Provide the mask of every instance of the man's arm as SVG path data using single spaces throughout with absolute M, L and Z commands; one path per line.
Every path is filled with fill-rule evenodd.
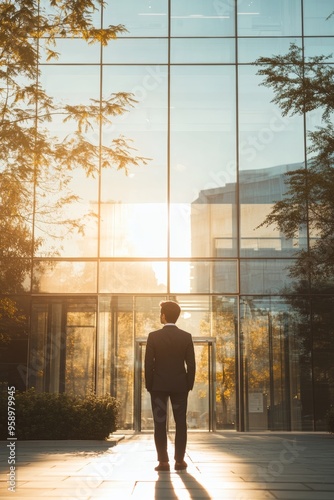
M 145 384 L 146 388 L 149 392 L 152 390 L 153 384 L 154 362 L 154 354 L 153 343 L 151 338 L 151 334 L 149 334 L 147 341 L 145 355 L 144 369 L 145 377 Z
M 185 360 L 187 368 L 187 378 L 188 390 L 192 390 L 194 385 L 196 369 L 196 363 L 195 358 L 194 345 L 192 339 L 191 340 L 188 345 L 186 353 L 186 358 Z

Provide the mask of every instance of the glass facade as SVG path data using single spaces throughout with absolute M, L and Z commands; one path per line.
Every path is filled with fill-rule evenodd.
M 289 270 L 296 259 L 296 250 L 307 249 L 310 242 L 308 227 L 301 227 L 298 238 L 288 240 L 273 227 L 258 227 L 285 193 L 284 173 L 307 166 L 307 131 L 320 125 L 321 115 L 315 111 L 306 116 L 284 116 L 272 101 L 273 93 L 261 84 L 254 62 L 258 57 L 287 53 L 291 42 L 304 48 L 306 56 L 333 53 L 334 41 L 333 0 L 111 0 L 93 17 L 97 27 L 124 24 L 128 30 L 106 46 L 88 45 L 78 38 L 57 41 L 58 60 L 41 61 L 41 85 L 55 98 L 74 105 L 120 92 L 131 92 L 136 100 L 133 109 L 87 132 L 88 139 L 102 148 L 118 136 L 130 137 L 137 154 L 150 159 L 146 165 L 130 167 L 127 175 L 111 166 L 103 169 L 99 157 L 96 161 L 96 175 L 87 177 L 82 171 L 73 171 L 67 188 L 78 196 L 65 211 L 84 221 L 84 232 L 66 233 L 61 222 L 48 232 L 48 223 L 37 217 L 45 202 L 43 186 L 32 191 L 31 202 L 36 214 L 32 235 L 42 240 L 31 254 L 31 274 L 22 276 L 22 300 L 30 319 L 27 343 L 27 360 L 5 362 L 3 373 L 20 386 L 35 387 L 41 391 L 86 393 L 92 390 L 99 394 L 110 393 L 121 401 L 120 429 L 151 429 L 150 410 L 140 375 L 147 333 L 159 327 L 159 302 L 168 298 L 179 301 L 183 313 L 177 325 L 194 334 L 198 369 L 189 404 L 189 427 L 195 429 L 277 430 L 294 431 L 326 430 L 325 413 L 334 401 L 333 297 L 330 293 L 312 294 L 307 287 L 297 294 Z M 67 136 L 67 126 L 60 119 L 50 122 L 50 131 L 59 138 Z M 61 207 L 55 217 L 62 221 Z

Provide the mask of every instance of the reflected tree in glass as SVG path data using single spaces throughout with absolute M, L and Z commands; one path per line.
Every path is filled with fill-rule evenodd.
M 334 102 L 334 69 L 331 63 L 331 56 L 322 55 L 305 58 L 301 49 L 292 43 L 289 52 L 284 55 L 258 58 L 256 65 L 260 67 L 258 74 L 264 76 L 263 85 L 273 88 L 274 94 L 274 101 L 281 109 L 283 115 L 304 115 L 307 125 L 309 113 L 316 111 L 321 114 L 320 126 L 308 132 L 308 160 L 305 168 L 286 173 L 287 190 L 283 199 L 275 203 L 270 214 L 266 217 L 261 225 L 274 224 L 288 239 L 298 237 L 299 233 L 306 230 L 308 238 L 308 247 L 304 249 L 297 249 L 297 257 L 294 264 L 290 267 L 290 275 L 293 279 L 292 285 L 281 292 L 290 295 L 289 302 L 299 311 L 301 320 L 305 327 L 301 329 L 303 351 L 312 353 L 312 374 L 314 386 L 314 410 L 316 427 L 321 430 L 324 425 L 326 412 L 334 398 L 334 373 L 332 360 L 334 353 L 333 327 L 334 265 L 334 132 L 333 122 Z M 333 22 L 333 18 L 330 14 L 327 22 Z M 311 334 L 307 326 L 311 324 Z M 310 295 L 304 298 L 297 295 Z

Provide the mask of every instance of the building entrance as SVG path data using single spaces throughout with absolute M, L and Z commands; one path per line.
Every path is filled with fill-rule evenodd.
M 215 338 L 207 337 L 193 337 L 197 368 L 194 389 L 189 393 L 188 406 L 188 418 L 187 416 L 188 429 L 212 431 L 216 430 L 216 403 L 215 392 L 216 368 L 215 364 L 216 356 L 215 350 L 216 344 Z M 147 338 L 137 338 L 135 344 L 135 368 L 134 391 L 134 427 L 137 432 L 153 430 L 153 421 L 149 394 L 145 388 L 144 375 L 144 361 Z M 168 428 L 169 432 L 174 430 L 174 423 L 171 408 L 169 408 Z

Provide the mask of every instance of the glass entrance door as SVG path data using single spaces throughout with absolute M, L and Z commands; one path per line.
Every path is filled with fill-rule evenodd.
M 216 427 L 216 409 L 215 386 L 216 374 L 215 361 L 216 357 L 215 352 L 215 338 L 207 337 L 193 337 L 197 368 L 194 389 L 189 393 L 188 406 L 188 429 L 214 431 Z M 145 387 L 144 376 L 144 361 L 147 338 L 137 338 L 135 348 L 135 372 L 134 395 L 134 425 L 137 432 L 153 430 L 153 422 L 151 408 L 150 397 Z M 170 408 L 169 413 L 168 427 L 171 432 L 174 428 L 174 422 Z

